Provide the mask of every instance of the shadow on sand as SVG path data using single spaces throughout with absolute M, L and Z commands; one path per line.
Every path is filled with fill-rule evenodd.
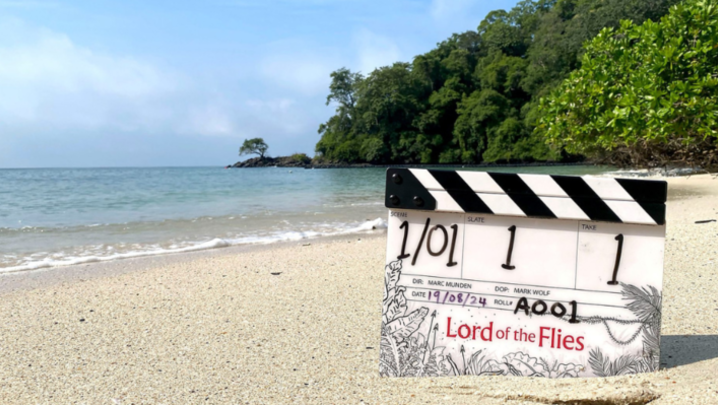
M 660 364 L 661 368 L 670 368 L 680 366 L 714 358 L 718 358 L 718 335 L 665 335 L 661 337 L 661 359 Z

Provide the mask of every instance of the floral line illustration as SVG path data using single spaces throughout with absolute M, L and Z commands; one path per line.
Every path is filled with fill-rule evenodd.
M 451 354 L 445 354 L 446 346 L 435 346 L 439 327 L 436 321 L 437 312 L 429 313 L 429 308 L 424 306 L 409 312 L 405 295 L 406 288 L 398 285 L 402 268 L 402 260 L 397 260 L 386 265 L 382 313 L 379 371 L 381 376 L 400 377 L 479 375 L 503 375 L 545 377 L 552 378 L 578 377 L 587 371 L 587 366 L 581 364 L 552 362 L 540 357 L 533 357 L 521 351 L 506 354 L 499 359 L 489 357 L 483 348 L 467 356 L 463 344 L 460 349 L 460 358 L 453 359 Z M 590 349 L 588 363 L 594 375 L 602 377 L 658 370 L 659 354 L 661 292 L 654 287 L 642 288 L 622 283 L 622 295 L 629 302 L 625 305 L 638 319 L 624 320 L 608 317 L 580 317 L 581 322 L 592 324 L 603 323 L 610 339 L 619 346 L 629 345 L 642 334 L 643 338 L 642 352 L 637 354 L 624 354 L 613 360 L 599 348 Z M 610 321 L 622 324 L 640 324 L 639 329 L 627 340 L 618 340 L 608 325 Z

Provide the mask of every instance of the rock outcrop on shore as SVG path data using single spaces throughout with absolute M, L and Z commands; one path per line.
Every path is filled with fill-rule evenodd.
M 296 155 L 271 158 L 273 157 L 260 157 L 252 158 L 226 166 L 228 168 L 247 168 L 270 167 L 290 167 L 313 168 L 343 168 L 374 167 L 375 165 L 366 163 L 358 164 L 330 163 L 326 163 L 318 162 L 304 154 L 294 154 Z
M 251 158 L 241 162 L 238 162 L 229 166 L 235 168 L 269 167 L 277 166 L 282 167 L 305 167 L 309 164 L 307 162 L 299 159 L 295 159 L 291 156 L 287 156 L 285 157 L 278 157 L 274 158 L 270 157 L 261 157 Z M 312 162 L 310 158 L 308 162 Z

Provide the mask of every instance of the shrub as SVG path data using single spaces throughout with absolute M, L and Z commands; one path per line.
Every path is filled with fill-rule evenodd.
M 619 29 L 604 29 L 591 41 L 586 44 L 581 68 L 575 71 L 548 98 L 541 101 L 542 117 L 536 131 L 546 136 L 551 143 L 569 152 L 594 156 L 622 165 L 654 166 L 678 163 L 708 167 L 718 167 L 718 8 L 712 0 L 689 0 L 671 8 L 670 13 L 658 22 L 647 21 L 641 25 L 635 25 L 629 21 L 622 21 Z
M 313 160 L 304 153 L 295 153 L 290 156 L 290 159 L 295 162 L 303 164 L 308 164 Z

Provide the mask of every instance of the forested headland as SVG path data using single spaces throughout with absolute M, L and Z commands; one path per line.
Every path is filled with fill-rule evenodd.
M 715 94 L 718 71 L 718 45 L 715 7 L 710 1 L 688 0 L 685 5 L 677 0 L 525 0 L 509 11 L 499 10 L 489 13 L 476 30 L 455 34 L 410 62 L 398 62 L 365 74 L 343 68 L 333 72 L 327 104 L 336 105 L 336 113 L 319 127 L 320 139 L 316 146 L 317 160 L 326 162 L 390 164 L 470 164 L 500 162 L 573 161 L 588 157 L 623 164 L 651 165 L 651 158 L 662 164 L 716 149 L 716 112 Z M 657 55 L 645 62 L 646 52 L 664 56 L 662 63 Z M 631 74 L 643 66 L 645 71 L 640 77 Z M 685 93 L 682 100 L 672 99 L 678 91 Z M 674 124 L 656 129 L 671 119 Z M 697 62 L 706 65 L 697 72 Z M 672 47 L 673 56 L 664 53 Z M 642 85 L 646 91 L 634 90 Z M 646 123 L 653 118 L 655 126 Z

